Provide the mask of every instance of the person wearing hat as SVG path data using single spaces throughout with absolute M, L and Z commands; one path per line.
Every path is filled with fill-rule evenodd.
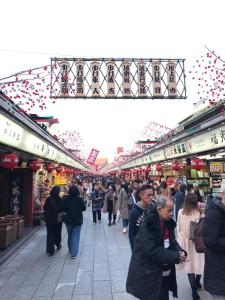
M 196 194 L 198 201 L 199 202 L 205 202 L 205 200 L 206 198 L 204 193 L 203 190 L 202 191 L 199 187 L 199 184 L 197 183 L 193 183 L 193 193 Z

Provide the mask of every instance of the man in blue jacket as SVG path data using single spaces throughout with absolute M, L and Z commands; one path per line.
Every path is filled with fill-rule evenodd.
M 133 250 L 134 240 L 139 230 L 140 225 L 143 223 L 143 220 L 145 212 L 149 207 L 152 201 L 153 197 L 153 191 L 150 185 L 142 185 L 140 189 L 137 191 L 136 196 L 137 200 L 140 200 L 135 203 L 134 204 L 130 214 L 129 223 L 129 239 L 131 247 L 131 250 Z

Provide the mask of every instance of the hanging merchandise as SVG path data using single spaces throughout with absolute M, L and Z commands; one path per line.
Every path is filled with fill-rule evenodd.
M 33 160 L 35 161 L 31 161 L 29 165 L 30 168 L 32 172 L 37 172 L 41 167 L 41 162 L 37 160 Z
M 50 164 L 46 164 L 45 169 L 50 173 L 54 170 L 55 166 L 54 164 L 48 163 Z
M 156 166 L 156 171 L 161 172 L 162 170 L 162 165 L 159 163 L 157 163 Z
M 197 158 L 195 160 L 194 158 L 191 162 L 191 167 L 194 169 L 199 170 L 203 168 L 204 164 L 202 160 Z
M 180 169 L 180 165 L 179 161 L 176 161 L 172 162 L 172 169 L 175 171 L 179 171 Z
M 18 156 L 15 154 L 7 154 L 3 155 L 1 162 L 1 166 L 6 169 L 13 169 L 17 167 L 18 163 Z

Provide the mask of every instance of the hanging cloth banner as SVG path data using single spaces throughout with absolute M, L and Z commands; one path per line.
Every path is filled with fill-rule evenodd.
M 160 66 L 160 62 L 153 62 L 152 64 L 152 68 L 153 84 L 153 97 L 160 97 L 162 95 L 161 88 L 161 77 Z
M 68 96 L 69 94 L 69 72 L 70 66 L 69 62 L 65 61 L 62 61 L 60 64 L 60 86 L 61 96 Z
M 107 97 L 112 97 L 116 96 L 115 89 L 115 63 L 112 61 L 110 61 L 106 63 L 107 75 Z
M 77 61 L 76 64 L 76 96 L 80 97 L 84 97 L 85 96 L 84 91 L 84 62 L 80 61 Z
M 99 74 L 99 66 L 100 66 L 99 62 L 94 61 L 94 62 L 91 63 L 92 82 L 92 96 L 95 97 L 101 97 L 100 93 L 100 89 Z
M 131 94 L 131 79 L 130 68 L 131 64 L 128 62 L 123 62 L 121 65 L 122 69 L 122 73 L 123 81 L 122 85 L 123 87 L 123 96 L 130 96 Z
M 175 97 L 177 96 L 177 92 L 176 77 L 176 64 L 172 62 L 169 62 L 166 67 L 167 71 L 168 83 L 168 96 L 171 97 Z
M 145 97 L 146 95 L 146 68 L 145 63 L 141 62 L 137 64 L 138 72 L 138 96 L 142 96 Z
M 87 162 L 87 163 L 91 164 L 95 164 L 94 163 L 98 155 L 99 151 L 95 149 L 92 148 L 92 149 L 88 157 Z

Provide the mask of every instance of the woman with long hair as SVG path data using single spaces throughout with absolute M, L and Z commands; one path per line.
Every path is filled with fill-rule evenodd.
M 62 200 L 59 196 L 60 192 L 60 187 L 56 185 L 52 189 L 50 193 L 50 196 L 47 198 L 43 208 L 44 209 L 44 213 L 47 230 L 46 252 L 51 256 L 54 254 L 55 248 L 55 244 L 56 246 L 58 251 L 61 247 L 61 239 L 62 221 L 58 219 L 58 215 L 62 212 Z
M 201 299 L 197 291 L 198 289 L 202 288 L 200 281 L 202 275 L 204 270 L 205 256 L 204 254 L 196 252 L 194 242 L 190 238 L 190 222 L 192 221 L 196 222 L 201 216 L 201 212 L 198 206 L 198 200 L 196 195 L 192 193 L 188 193 L 184 200 L 183 207 L 179 210 L 178 214 L 177 225 L 177 234 L 178 234 L 177 238 L 178 242 L 182 248 L 186 251 L 188 255 L 186 260 L 184 263 L 177 266 L 177 270 L 187 273 L 190 284 L 192 290 L 192 294 L 193 300 Z
M 69 253 L 71 254 L 71 258 L 76 259 L 77 257 L 79 247 L 80 235 L 81 227 L 83 223 L 83 216 L 82 212 L 86 210 L 86 206 L 84 200 L 80 196 L 80 192 L 77 186 L 76 185 L 72 185 L 69 189 L 69 193 L 67 199 L 66 197 L 63 204 L 63 208 L 66 213 L 64 220 L 65 224 L 66 224 L 68 235 L 68 245 Z

